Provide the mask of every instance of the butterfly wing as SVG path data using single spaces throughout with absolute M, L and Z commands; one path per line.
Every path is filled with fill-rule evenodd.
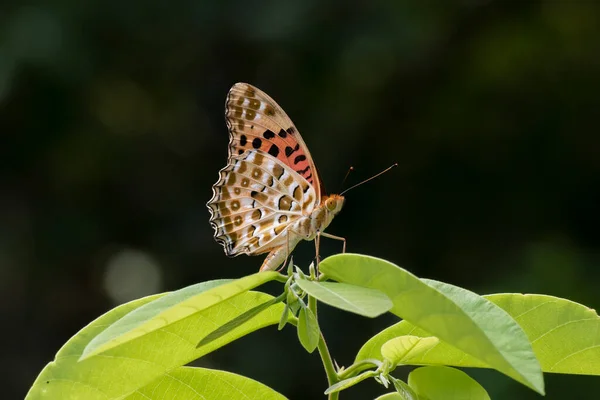
M 269 96 L 258 88 L 246 83 L 236 83 L 230 90 L 226 100 L 226 120 L 230 135 L 229 150 L 229 157 L 242 154 L 247 150 L 262 150 L 292 169 L 314 187 L 315 195 L 315 206 L 319 204 L 321 199 L 321 183 L 315 166 L 309 151 L 297 129 L 282 108 Z
M 215 231 L 215 239 L 222 244 L 228 257 L 242 254 L 259 254 L 269 251 L 286 243 L 286 231 L 295 221 L 312 212 L 315 206 L 316 193 L 314 187 L 302 176 L 279 159 L 259 149 L 252 149 L 237 155 L 231 155 L 227 166 L 220 171 L 220 178 L 213 188 L 213 196 L 207 205 L 211 213 L 210 222 Z

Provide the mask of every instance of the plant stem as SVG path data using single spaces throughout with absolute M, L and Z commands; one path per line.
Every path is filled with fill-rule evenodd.
M 329 386 L 331 386 L 339 381 L 338 375 L 337 375 L 334 364 L 329 351 L 322 332 L 319 327 L 320 332 L 320 336 L 317 348 L 321 357 L 326 374 Z M 316 299 L 311 296 L 308 296 L 308 306 L 318 320 L 317 307 L 317 303 Z M 328 394 L 328 400 L 338 400 L 339 396 L 338 392 Z
M 379 368 L 382 364 L 379 360 L 373 359 L 366 359 L 353 364 L 346 369 L 337 374 L 340 380 L 349 378 L 357 375 L 361 373 L 366 370 L 374 368 Z

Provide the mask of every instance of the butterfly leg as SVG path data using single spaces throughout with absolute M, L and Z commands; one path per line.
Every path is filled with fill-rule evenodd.
M 324 237 L 325 237 L 336 240 L 343 241 L 343 248 L 342 253 L 345 253 L 346 251 L 346 238 L 341 237 L 333 235 L 324 232 L 320 234 Z
M 318 230 L 317 233 L 314 239 L 315 245 L 316 254 L 315 259 L 315 276 L 319 278 L 319 274 L 320 254 L 319 256 L 320 250 L 320 236 L 321 234 Z M 312 271 L 311 274 L 312 276 Z
M 316 258 L 316 269 L 318 272 L 318 269 L 320 261 L 320 242 L 321 232 L 319 231 L 316 236 L 315 238 Z

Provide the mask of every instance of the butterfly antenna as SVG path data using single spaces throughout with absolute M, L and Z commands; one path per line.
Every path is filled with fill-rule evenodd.
M 349 175 L 354 169 L 354 167 L 352 166 L 350 166 L 343 180 L 342 179 L 341 188 L 340 190 L 342 190 L 344 186 L 344 184 L 347 179 Z
M 394 163 L 394 164 L 384 170 L 373 176 L 354 185 L 349 188 L 346 189 L 339 194 L 342 195 L 350 190 L 359 186 L 367 182 L 376 178 L 394 168 L 398 166 L 398 163 Z

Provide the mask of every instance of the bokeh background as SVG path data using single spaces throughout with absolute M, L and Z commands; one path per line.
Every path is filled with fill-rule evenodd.
M 263 257 L 227 258 L 212 237 L 206 206 L 219 169 L 225 165 L 228 139 L 223 114 L 225 95 L 235 81 L 250 82 L 273 96 L 292 117 L 311 150 L 329 193 L 338 191 L 349 165 L 355 168 L 348 183 L 363 179 L 397 161 L 399 168 L 349 193 L 345 208 L 328 231 L 348 238 L 348 250 L 386 258 L 421 276 L 446 281 L 480 293 L 509 292 L 544 293 L 568 298 L 594 308 L 600 307 L 599 272 L 600 137 L 599 133 L 600 13 L 595 1 L 497 1 L 465 0 L 456 2 L 306 1 L 90 1 L 19 2 L 7 0 L 0 7 L 0 321 L 4 346 L 0 373 L 6 398 L 22 398 L 42 368 L 69 337 L 102 313 L 133 298 L 179 288 L 205 280 L 246 275 L 258 269 Z M 318 356 L 305 354 L 290 327 L 279 333 L 272 327 L 255 333 L 203 359 L 199 364 L 241 373 L 264 382 L 292 399 L 319 399 L 327 384 Z M 320 320 L 337 363 L 348 365 L 363 341 L 397 319 L 389 315 L 372 321 L 323 307 Z M 599 377 L 546 375 L 548 398 L 588 398 L 600 389 Z M 493 371 L 469 370 L 495 398 L 539 399 L 532 391 Z M 383 391 L 376 383 L 363 383 L 343 397 L 350 399 L 372 398 Z M 294 260 L 305 267 L 314 255 L 311 243 L 300 244 Z M 323 255 L 340 252 L 340 244 L 323 242 Z

